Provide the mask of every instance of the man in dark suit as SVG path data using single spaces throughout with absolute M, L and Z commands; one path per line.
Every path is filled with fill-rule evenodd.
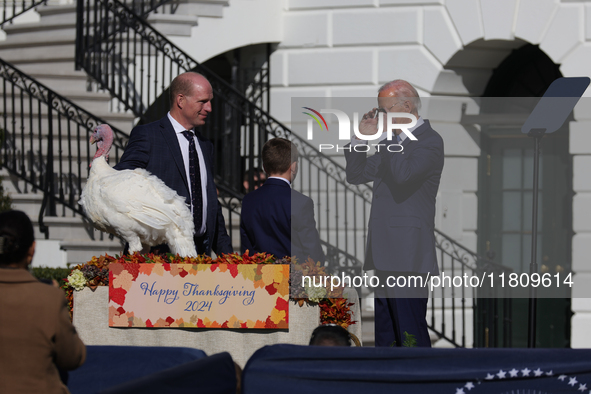
M 169 89 L 171 106 L 169 113 L 159 121 L 135 127 L 131 133 L 129 142 L 120 161 L 114 168 L 118 170 L 143 168 L 160 178 L 164 183 L 183 197 L 191 208 L 195 225 L 195 243 L 198 254 L 210 254 L 212 249 L 217 254 L 232 252 L 231 240 L 226 231 L 225 224 L 217 197 L 213 171 L 213 144 L 202 137 L 195 129 L 204 124 L 207 116 L 212 111 L 211 102 L 213 95 L 212 87 L 205 77 L 192 71 L 177 76 L 172 82 Z
M 291 189 L 291 183 L 295 178 L 298 168 L 298 152 L 296 146 L 286 139 L 282 138 L 275 138 L 266 142 L 262 150 L 263 167 L 268 177 L 263 185 L 245 196 L 242 203 L 241 220 L 241 237 L 243 254 L 248 249 L 250 253 L 267 252 L 279 258 L 287 256 L 295 256 L 299 262 L 304 262 L 309 256 L 316 262 L 325 262 L 325 256 L 322 250 L 314 216 L 313 200 L 298 192 Z
M 388 287 L 385 280 L 389 276 L 402 277 L 439 275 L 435 250 L 434 226 L 435 202 L 444 161 L 443 141 L 439 134 L 432 129 L 428 121 L 419 117 L 420 100 L 415 89 L 407 81 L 395 80 L 379 88 L 378 107 L 365 114 L 359 126 L 361 134 L 376 135 L 379 116 L 385 122 L 387 112 L 411 113 L 418 119 L 416 126 L 407 129 L 417 140 L 413 140 L 399 129 L 395 130 L 397 140 L 388 141 L 384 132 L 380 144 L 384 144 L 375 155 L 368 157 L 363 149 L 354 149 L 356 145 L 367 143 L 362 140 L 352 139 L 351 151 L 345 150 L 347 181 L 355 185 L 373 181 L 373 197 L 368 229 L 365 270 L 375 269 L 385 287 L 376 289 L 375 297 L 375 326 L 376 346 L 401 346 L 405 339 L 404 332 L 415 336 L 418 346 L 430 346 L 426 317 L 428 289 L 411 286 L 406 288 Z M 396 124 L 408 123 L 410 119 L 396 116 L 393 120 Z M 400 144 L 404 149 L 399 153 L 400 148 L 390 144 Z

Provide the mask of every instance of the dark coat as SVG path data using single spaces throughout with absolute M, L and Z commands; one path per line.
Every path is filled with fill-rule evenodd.
M 190 189 L 178 140 L 170 120 L 166 116 L 158 121 L 143 125 L 137 126 L 132 130 L 129 142 L 119 162 L 114 168 L 118 170 L 141 168 L 145 169 L 162 180 L 168 186 L 186 199 L 187 205 L 191 205 Z M 196 135 L 203 154 L 207 172 L 207 208 L 206 233 L 210 242 L 206 253 L 210 255 L 211 249 L 217 254 L 233 252 L 230 238 L 227 234 L 220 204 L 218 203 L 216 187 L 214 183 L 213 162 L 214 148 L 212 143 L 205 139 L 197 131 Z M 196 229 L 202 225 L 196 224 Z
M 386 271 L 424 273 L 438 274 L 434 232 L 435 203 L 444 161 L 443 139 L 431 127 L 426 119 L 423 124 L 413 131 L 413 135 L 417 137 L 417 142 L 407 138 L 402 144 L 404 148 L 403 153 L 389 152 L 383 145 L 375 155 L 368 157 L 366 153 L 345 150 L 347 182 L 357 185 L 373 181 L 373 197 L 369 222 L 365 263 L 364 270 L 376 269 Z
M 241 215 L 241 228 L 242 251 L 248 250 L 252 253 L 267 252 L 279 258 L 287 256 L 296 256 L 299 262 L 304 262 L 310 256 L 315 261 L 325 262 L 325 256 L 322 250 L 314 216 L 314 205 L 312 199 L 298 192 L 291 189 L 285 181 L 278 179 L 267 179 L 263 186 L 246 195 L 243 200 Z
M 77 334 L 70 320 L 66 299 L 62 290 L 40 282 L 24 269 L 14 269 L 0 268 L 0 393 L 68 393 L 66 386 L 61 382 L 58 369 L 67 370 L 75 369 L 84 363 L 87 349 Z

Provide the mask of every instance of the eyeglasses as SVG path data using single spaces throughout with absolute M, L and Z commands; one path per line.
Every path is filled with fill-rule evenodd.
M 377 117 L 378 113 L 382 113 L 386 114 L 390 109 L 399 104 L 405 103 L 404 102 L 404 100 L 400 100 L 396 102 L 391 106 L 387 108 L 379 107 L 376 112 L 376 113 L 375 117 L 376 115 Z

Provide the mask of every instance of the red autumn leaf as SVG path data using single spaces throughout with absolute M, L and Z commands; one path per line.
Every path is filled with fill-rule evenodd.
M 227 320 L 220 326 L 223 328 L 229 328 L 228 325 L 228 320 Z
M 285 300 L 283 298 L 279 297 L 276 302 L 275 309 L 280 310 L 280 311 L 283 310 L 288 311 L 289 309 L 289 303 Z
M 271 295 L 274 295 L 277 291 L 276 287 L 275 286 L 275 282 L 265 287 L 266 291 Z
M 139 274 L 139 270 L 140 266 L 137 264 L 125 264 L 124 267 L 127 271 L 128 273 L 132 275 L 133 279 L 132 280 L 138 279 L 137 278 Z
M 238 265 L 236 264 L 229 264 L 228 267 L 231 274 L 233 278 L 237 278 L 236 277 L 238 274 Z
M 210 268 L 211 272 L 213 272 L 218 268 L 219 264 L 211 264 Z
M 125 314 L 127 312 L 123 309 L 125 308 L 120 307 L 118 309 L 117 307 L 117 312 L 119 312 L 119 315 Z
M 171 317 L 169 317 L 171 316 L 167 317 L 165 321 L 168 323 L 169 326 L 171 324 L 174 323 L 175 320 Z
M 245 322 L 243 323 L 241 323 L 241 328 L 248 328 L 247 325 L 247 323 Z
M 183 270 L 180 271 L 179 275 L 182 279 L 183 278 L 188 275 L 188 272 L 183 269 Z
M 205 325 L 202 320 L 202 319 L 199 318 L 197 322 L 197 327 L 205 327 Z
M 277 328 L 277 325 L 271 320 L 270 315 L 265 322 L 265 328 Z
M 170 263 L 164 263 L 163 266 L 164 270 L 169 271 L 171 270 L 171 266 Z
M 150 319 L 146 320 L 145 325 L 146 323 L 146 327 L 153 327 L 153 325 Z
M 127 292 L 127 291 L 122 288 L 110 288 L 109 295 L 109 299 L 115 302 L 115 303 L 119 305 L 123 305 L 125 301 L 125 296 Z

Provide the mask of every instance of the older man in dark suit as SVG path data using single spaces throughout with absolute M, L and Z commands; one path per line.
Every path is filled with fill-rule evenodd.
M 169 113 L 159 121 L 135 127 L 131 133 L 129 142 L 119 163 L 115 166 L 116 170 L 143 168 L 160 178 L 164 183 L 183 197 L 191 208 L 195 225 L 195 244 L 198 253 L 210 254 L 212 249 L 216 254 L 232 252 L 231 241 L 226 231 L 225 224 L 217 197 L 213 171 L 213 144 L 205 139 L 195 129 L 203 125 L 207 116 L 212 111 L 211 102 L 213 95 L 212 87 L 205 77 L 197 73 L 187 72 L 176 77 L 169 87 L 171 107 Z
M 435 251 L 434 225 L 435 203 L 444 161 L 443 141 L 439 134 L 432 129 L 428 121 L 419 117 L 420 100 L 416 91 L 407 81 L 395 80 L 380 88 L 378 96 L 378 107 L 365 114 L 359 126 L 360 134 L 375 135 L 378 129 L 377 124 L 380 115 L 385 123 L 387 112 L 412 113 L 417 119 L 416 125 L 407 129 L 416 140 L 400 130 L 395 130 L 397 140 L 387 141 L 385 132 L 381 138 L 381 149 L 369 158 L 364 148 L 355 150 L 355 145 L 367 143 L 353 138 L 350 151 L 345 151 L 347 180 L 353 184 L 373 182 L 373 199 L 368 228 L 365 270 L 376 269 L 383 285 L 388 276 L 402 277 L 435 275 L 439 273 Z M 405 339 L 404 332 L 415 336 L 418 346 L 430 346 L 426 320 L 428 288 L 416 288 L 412 286 L 403 289 L 387 286 L 376 289 L 375 308 L 375 324 L 376 346 L 401 346 Z M 408 123 L 410 119 L 400 116 L 393 119 L 396 124 Z M 404 150 L 399 153 L 400 147 L 391 147 L 390 144 L 400 144 Z
M 242 203 L 241 222 L 241 228 L 242 251 L 248 250 L 252 253 L 259 252 L 266 252 L 274 255 L 279 258 L 287 256 L 295 256 L 299 262 L 304 262 L 309 256 L 315 261 L 324 262 L 325 256 L 322 250 L 314 216 L 313 200 L 298 192 L 291 189 L 291 183 L 295 178 L 298 168 L 298 150 L 289 140 L 282 138 L 274 138 L 266 142 L 262 150 L 263 166 L 269 177 L 262 186 L 245 196 Z

